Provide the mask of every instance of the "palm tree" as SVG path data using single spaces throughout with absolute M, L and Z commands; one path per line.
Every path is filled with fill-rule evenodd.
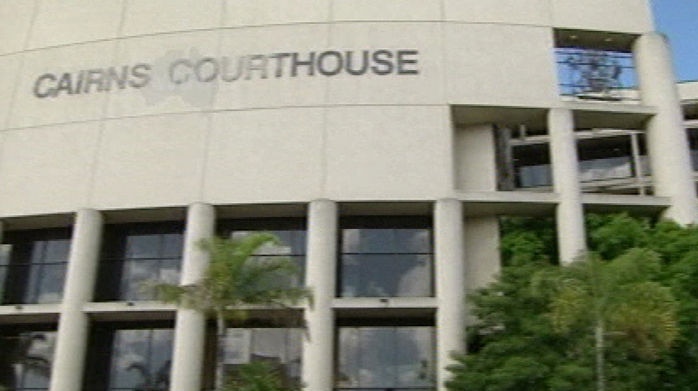
M 676 311 L 678 306 L 669 289 L 654 281 L 660 268 L 660 257 L 651 250 L 634 249 L 610 261 L 604 261 L 592 253 L 586 259 L 577 261 L 568 266 L 544 273 L 560 273 L 553 278 L 555 295 L 551 305 L 551 316 L 555 329 L 561 332 L 575 332 L 587 330 L 593 333 L 597 391 L 605 391 L 607 380 L 605 374 L 605 353 L 608 337 L 626 341 L 634 354 L 646 359 L 656 359 L 659 353 L 671 347 L 678 334 Z M 537 276 L 538 282 L 547 279 Z
M 202 241 L 200 246 L 210 254 L 210 263 L 203 278 L 199 281 L 191 285 L 156 284 L 155 289 L 158 297 L 163 301 L 175 303 L 183 307 L 195 309 L 215 319 L 218 341 L 215 385 L 217 389 L 221 389 L 224 382 L 224 367 L 223 363 L 224 347 L 222 343 L 226 334 L 226 320 L 244 320 L 248 315 L 249 305 L 269 306 L 279 308 L 286 308 L 305 300 L 312 300 L 312 295 L 307 288 L 291 286 L 286 281 L 289 276 L 298 273 L 298 267 L 287 257 L 264 257 L 256 255 L 263 246 L 278 245 L 280 241 L 274 235 L 267 233 L 256 233 L 240 238 L 227 239 L 217 238 Z

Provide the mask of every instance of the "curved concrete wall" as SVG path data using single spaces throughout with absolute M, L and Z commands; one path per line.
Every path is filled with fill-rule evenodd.
M 449 104 L 536 107 L 554 107 L 558 102 L 552 27 L 568 27 L 640 33 L 653 30 L 645 0 L 594 0 L 596 7 L 569 0 L 245 0 L 33 0 L 4 0 L 0 6 L 0 64 L 0 217 L 67 212 L 81 208 L 112 209 L 181 205 L 199 202 L 218 204 L 300 201 L 322 198 L 345 200 L 420 200 L 448 196 L 453 190 L 452 128 Z M 607 8 L 638 9 L 637 13 L 609 13 Z M 370 63 L 362 73 L 359 64 L 366 50 Z M 243 72 L 236 78 L 237 61 L 244 61 Z M 304 62 L 316 55 L 312 70 Z M 355 74 L 347 70 L 351 55 Z

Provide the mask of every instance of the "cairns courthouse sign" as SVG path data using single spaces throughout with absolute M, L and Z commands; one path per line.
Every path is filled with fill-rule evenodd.
M 210 83 L 214 82 L 233 83 L 247 80 L 297 77 L 332 76 L 345 75 L 358 77 L 366 75 L 419 75 L 419 51 L 414 49 L 372 49 L 370 50 L 334 50 L 301 52 L 287 52 L 236 56 L 206 57 L 193 56 L 172 59 L 162 67 L 144 62 L 100 68 L 45 73 L 37 77 L 33 84 L 33 95 L 38 98 L 56 98 L 67 95 L 101 93 L 122 89 L 139 89 L 147 86 L 153 79 L 153 72 L 165 72 L 157 79 L 163 79 L 174 85 L 184 85 L 188 83 Z

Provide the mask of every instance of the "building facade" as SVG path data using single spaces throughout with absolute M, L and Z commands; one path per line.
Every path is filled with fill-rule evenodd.
M 226 367 L 262 359 L 279 366 L 288 380 L 304 382 L 308 391 L 443 390 L 451 353 L 465 350 L 466 292 L 489 282 L 499 269 L 499 218 L 512 216 L 555 217 L 561 262 L 569 262 L 585 250 L 584 213 L 621 211 L 670 218 L 687 225 L 698 221 L 695 177 L 698 163 L 698 83 L 675 84 L 668 43 L 654 28 L 646 0 L 166 0 L 7 0 L 0 2 L 0 237 L 3 243 L 0 255 L 0 384 L 13 390 L 88 391 L 147 390 L 199 391 L 213 387 L 214 328 L 200 313 L 163 304 L 141 289 L 143 281 L 196 282 L 206 268 L 207 256 L 196 244 L 203 238 L 271 230 L 284 244 L 267 250 L 266 256 L 288 255 L 303 267 L 302 283 L 314 290 L 314 304 L 293 310 L 307 324 L 304 330 L 273 324 L 269 309 L 256 309 L 248 322 L 230 322 L 225 344 Z

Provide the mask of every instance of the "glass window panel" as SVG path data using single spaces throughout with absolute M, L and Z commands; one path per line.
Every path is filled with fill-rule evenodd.
M 31 264 L 34 257 L 34 251 L 35 246 L 33 241 L 25 242 L 27 241 L 19 241 L 12 244 L 12 248 L 11 257 L 10 263 L 15 264 Z M 41 245 L 39 245 L 37 249 L 41 250 Z
M 95 300 L 100 301 L 113 300 L 119 298 L 119 293 L 122 288 L 122 283 L 123 263 L 119 261 L 108 260 L 102 262 L 99 267 L 99 282 L 97 285 L 97 290 L 95 294 Z
M 133 388 L 146 378 L 149 370 L 147 366 L 148 342 L 149 330 L 117 330 L 114 337 L 111 367 L 110 386 L 114 387 Z
M 124 300 L 147 300 L 153 297 L 151 293 L 145 291 L 145 286 L 147 282 L 157 280 L 159 273 L 159 261 L 155 260 L 128 260 L 123 263 L 123 273 L 121 285 L 120 298 Z
M 3 302 L 7 304 L 27 304 L 53 302 L 59 302 L 62 292 L 63 282 L 70 244 L 70 231 L 65 229 L 57 230 L 44 230 L 20 231 L 8 233 L 7 240 L 12 243 L 2 246 L 4 255 L 0 254 L 0 265 L 8 265 L 5 271 L 5 278 L 0 283 L 0 292 L 4 291 Z M 51 269 L 43 269 L 48 265 L 52 265 Z
M 279 369 L 284 375 L 283 384 L 299 383 L 300 379 L 301 351 L 302 330 L 298 329 L 278 328 L 253 328 L 249 329 L 231 328 L 226 331 L 226 338 L 224 344 L 224 362 L 228 372 L 234 372 L 239 365 L 255 361 L 263 361 Z
M 226 366 L 231 365 L 237 365 L 249 363 L 251 359 L 252 330 L 248 329 L 227 329 L 223 348 L 224 352 L 224 357 L 223 361 Z
M 360 346 L 359 348 L 360 334 L 358 328 L 340 328 L 338 340 L 339 345 L 337 383 L 341 387 L 359 386 L 359 368 Z
M 165 234 L 161 236 L 163 241 L 162 246 L 162 256 L 170 258 L 178 258 L 182 256 L 183 250 L 183 235 L 180 233 L 174 233 L 170 234 Z
M 396 344 L 395 349 L 397 361 L 397 380 L 396 384 L 400 386 L 430 386 L 434 381 L 432 373 L 433 363 L 433 349 L 434 343 L 432 329 L 425 327 L 411 327 L 409 328 L 397 328 L 395 332 L 396 338 Z
M 66 268 L 66 264 L 48 264 L 42 265 L 39 269 L 38 288 L 36 300 L 37 303 L 53 303 L 60 302 L 62 295 Z M 35 271 L 38 267 L 33 267 Z
M 588 160 L 579 162 L 579 171 L 580 181 L 585 182 L 632 177 L 631 176 L 633 175 L 630 157 L 618 157 L 614 158 L 609 158 Z
M 432 249 L 431 228 L 414 228 L 415 224 L 425 223 L 420 220 L 395 220 L 396 228 L 371 228 L 372 224 L 389 225 L 392 220 L 371 219 L 375 221 L 365 221 L 369 228 L 342 228 L 342 255 L 340 269 L 340 295 L 346 297 L 432 296 Z
M 29 264 L 16 264 L 8 266 L 8 273 L 6 278 L 5 293 L 5 304 L 25 304 L 32 303 L 35 296 L 36 287 L 37 283 L 35 274 L 33 277 L 30 273 L 33 267 Z M 34 277 L 33 281 L 30 280 Z
M 289 329 L 287 333 L 286 361 L 287 371 L 287 376 L 298 384 L 300 385 L 302 360 L 302 343 L 304 336 L 304 331 L 300 329 Z
M 168 330 L 152 330 L 152 342 L 150 352 L 150 360 L 151 372 L 154 382 L 161 384 L 165 382 L 169 383 L 169 379 L 172 353 L 172 345 L 174 333 L 173 330 L 166 329 Z
M 22 333 L 23 345 L 26 346 L 25 354 L 20 363 L 21 367 L 20 371 L 22 378 L 22 386 L 28 389 L 44 389 L 49 387 L 51 365 L 55 343 L 55 332 L 33 332 L 29 333 Z
M 303 286 L 305 279 L 305 256 L 292 256 L 291 259 L 295 264 L 297 268 L 297 274 L 293 276 L 287 276 L 286 278 L 290 279 L 290 286 Z
M 360 263 L 360 256 L 356 255 L 342 255 L 341 276 L 341 297 L 355 297 L 360 296 L 363 291 L 362 287 L 360 286 L 361 282 L 360 274 L 361 270 Z
M 31 248 L 30 263 L 35 264 L 40 264 L 44 262 L 44 254 L 46 246 L 46 241 L 35 241 L 31 243 Z
M 5 386 L 12 390 L 14 386 L 18 390 L 27 389 L 47 389 L 50 378 L 50 371 L 55 341 L 55 332 L 38 332 L 32 331 L 0 336 L 0 344 L 3 353 L 0 359 L 0 385 Z
M 0 244 L 0 266 L 9 264 L 12 249 L 12 245 L 8 244 Z
M 427 253 L 431 252 L 431 241 L 430 232 L 425 229 L 395 229 L 396 247 L 396 252 L 403 253 Z
M 343 229 L 343 253 L 391 253 L 396 252 L 394 231 L 390 229 L 381 229 L 364 228 L 360 229 Z
M 432 284 L 431 279 L 432 271 L 431 256 L 427 255 L 401 255 L 400 260 L 396 262 L 399 266 L 396 276 L 396 287 L 395 296 L 429 296 L 432 294 L 431 289 Z
M 285 220 L 236 220 L 222 221 L 219 225 L 219 234 L 223 237 L 238 239 L 256 233 L 267 232 L 277 237 L 280 243 L 279 245 L 264 245 L 256 253 L 257 259 L 261 260 L 276 256 L 286 257 L 298 266 L 297 273 L 291 276 L 286 273 L 280 274 L 266 282 L 271 287 L 280 287 L 303 286 L 305 279 L 305 270 L 306 232 L 301 221 L 297 219 Z
M 46 263 L 67 262 L 69 254 L 70 244 L 70 240 L 67 239 L 63 240 L 50 240 L 45 242 L 45 245 L 43 262 Z
M 293 247 L 293 238 L 292 231 L 254 231 L 246 230 L 244 231 L 237 231 L 231 232 L 230 237 L 233 239 L 241 239 L 256 233 L 267 232 L 277 237 L 280 243 L 278 244 L 274 244 L 268 243 L 262 246 L 257 250 L 256 254 L 261 255 L 288 255 L 299 254 Z
M 394 331 L 389 328 L 375 328 L 367 327 L 361 329 L 359 345 L 360 354 L 359 367 L 359 385 L 363 387 L 386 387 L 395 384 Z
M 338 354 L 337 387 L 348 390 L 398 390 L 402 389 L 417 390 L 431 390 L 434 384 L 433 361 L 433 327 L 352 327 L 350 328 L 340 328 L 338 337 L 339 349 Z
M 178 284 L 179 282 L 181 259 L 164 259 L 160 261 L 158 273 L 158 281 L 173 284 Z
M 120 300 L 148 300 L 153 299 L 153 293 L 144 291 L 145 283 L 151 281 L 178 283 L 182 252 L 183 236 L 182 232 L 172 232 L 181 227 L 176 223 L 159 223 L 109 227 L 102 250 L 102 261 L 100 265 L 99 280 L 95 296 L 99 301 Z
M 24 294 L 23 303 L 37 303 L 39 295 L 42 267 L 38 264 L 34 264 L 36 265 L 29 266 L 25 268 L 28 275 L 28 279 L 26 288 Z
M 160 252 L 160 235 L 154 234 L 149 235 L 132 235 L 127 237 L 126 242 L 126 258 L 157 258 Z
M 5 292 L 6 287 L 5 283 L 7 272 L 8 267 L 0 265 L 0 303 L 4 302 Z
M 268 254 L 291 255 L 294 254 L 292 235 L 291 231 L 273 231 L 272 234 L 276 236 L 279 240 L 280 244 L 276 246 L 270 251 L 259 252 L 261 253 Z
M 346 297 L 359 296 L 377 297 L 396 296 L 429 296 L 431 292 L 431 265 L 430 256 L 404 254 L 406 255 L 345 255 L 342 259 L 342 295 Z
M 165 391 L 169 384 L 169 376 L 173 330 L 165 329 L 145 329 L 141 330 L 116 330 L 113 345 L 113 353 L 111 359 L 110 381 L 109 390 L 125 389 L 129 390 L 140 389 L 151 391 Z
M 289 244 L 294 248 L 294 254 L 299 254 L 299 255 L 307 253 L 305 250 L 306 246 L 306 231 L 289 231 L 291 237 L 289 240 Z
M 287 333 L 285 329 L 278 329 L 270 328 L 268 329 L 254 329 L 254 336 L 251 353 L 254 360 L 267 361 L 275 363 L 286 363 L 286 345 Z

